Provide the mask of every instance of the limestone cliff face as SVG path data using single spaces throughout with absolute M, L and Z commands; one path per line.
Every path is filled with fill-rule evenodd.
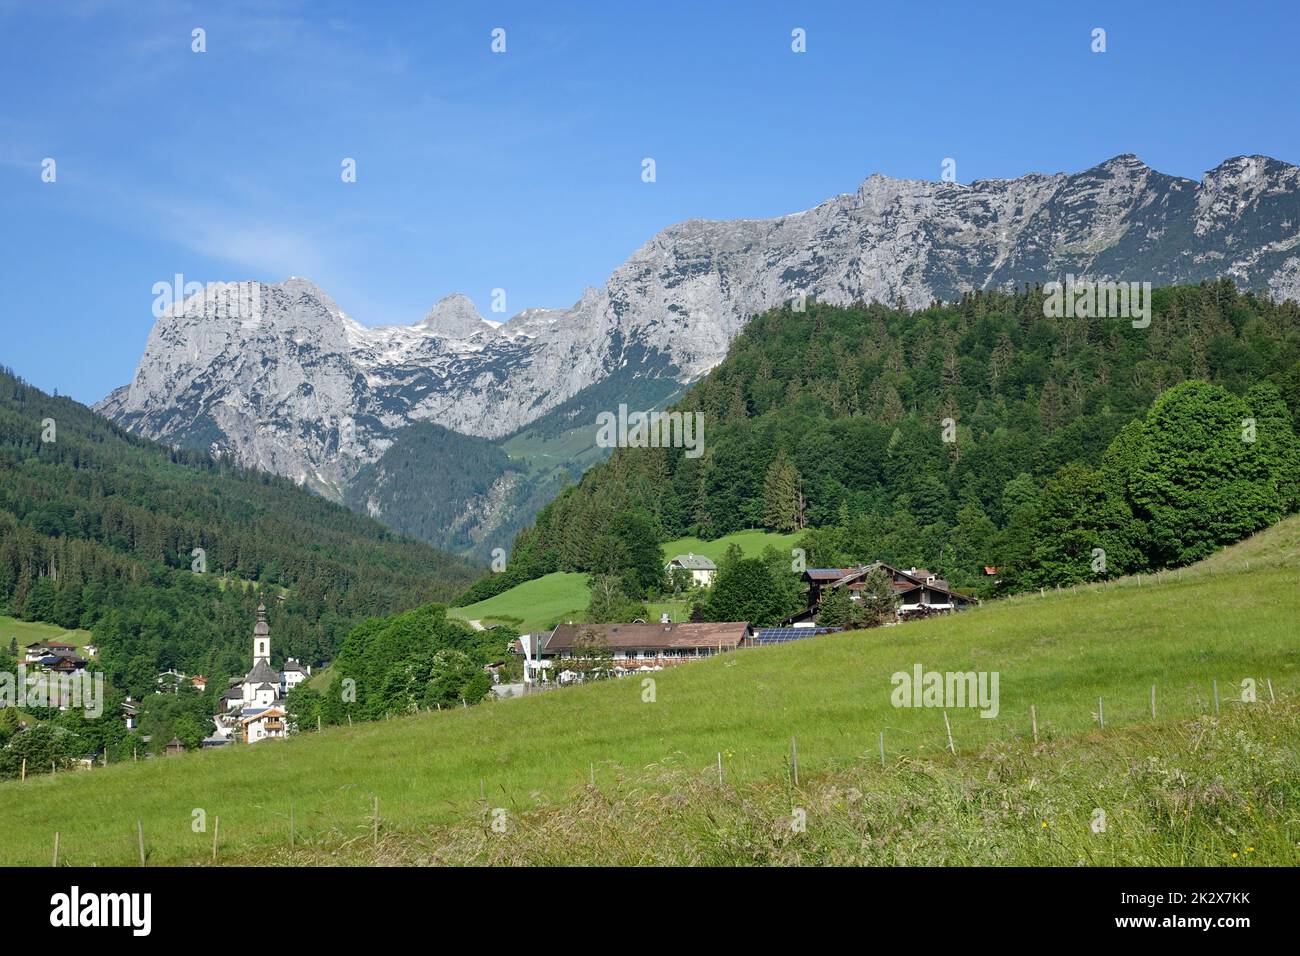
M 1077 174 L 1039 175 L 962 184 L 869 177 L 855 192 L 835 197 L 809 210 L 769 220 L 689 221 L 665 229 L 640 248 L 598 289 L 590 289 L 568 310 L 527 309 L 499 326 L 484 321 L 466 296 L 449 296 L 412 326 L 368 328 L 345 314 L 323 291 L 302 278 L 256 287 L 252 296 L 195 295 L 157 320 L 133 380 L 101 401 L 97 409 L 135 432 L 176 444 L 209 448 L 245 463 L 295 478 L 338 498 L 359 469 L 383 455 L 400 428 L 424 420 L 473 436 L 498 437 L 515 431 L 589 386 L 628 371 L 690 380 L 713 368 L 750 316 L 804 294 L 836 305 L 863 300 L 920 305 L 975 289 L 1004 289 L 1073 275 L 1168 284 L 1228 276 L 1244 287 L 1300 300 L 1300 168 L 1260 156 L 1228 159 L 1198 182 L 1160 174 L 1128 154 Z

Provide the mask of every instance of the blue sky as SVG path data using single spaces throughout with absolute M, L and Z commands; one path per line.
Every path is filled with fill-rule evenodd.
M 1082 169 L 1129 151 L 1160 171 L 1196 178 L 1229 156 L 1260 153 L 1300 163 L 1295 53 L 1300 13 L 1295 3 L 758 3 L 562 3 L 16 2 L 0 0 L 0 277 L 5 288 L 0 360 L 36 385 L 91 402 L 130 378 L 153 321 L 151 287 L 179 272 L 190 281 L 310 277 L 363 324 L 414 323 L 441 296 L 461 290 L 488 316 L 492 288 L 506 289 L 508 309 L 568 306 L 662 227 L 687 218 L 773 217 L 852 190 L 871 172 L 936 180 L 944 157 L 956 159 L 958 181 Z M 340 162 L 356 159 L 357 183 L 341 183 Z M 791 52 L 791 30 L 806 29 L 807 53 Z M 1091 31 L 1106 29 L 1107 52 L 1091 53 Z M 207 53 L 191 52 L 191 30 L 206 30 Z M 506 53 L 491 53 L 491 30 L 506 30 Z M 657 182 L 640 181 L 645 156 L 656 161 Z M 57 162 L 57 182 L 40 180 L 45 157 Z

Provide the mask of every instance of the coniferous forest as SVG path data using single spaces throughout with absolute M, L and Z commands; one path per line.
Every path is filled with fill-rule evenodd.
M 254 608 L 263 598 L 270 609 L 275 660 L 293 655 L 308 664 L 330 660 L 352 626 L 369 616 L 392 614 L 455 593 L 474 577 L 469 564 L 392 532 L 282 478 L 243 470 L 200 453 L 170 449 L 128 434 L 71 399 L 46 395 L 7 372 L 0 372 L 0 613 L 94 632 L 104 670 L 113 686 L 138 695 L 155 689 L 156 674 L 170 667 L 219 679 L 247 671 Z
M 872 305 L 841 308 L 809 303 L 802 313 L 788 308 L 756 317 L 732 346 L 725 361 L 689 391 L 676 407 L 705 414 L 705 454 L 692 460 L 681 449 L 623 448 L 568 489 L 516 538 L 507 572 L 482 579 L 458 601 L 478 600 L 533 577 L 559 570 L 604 572 L 620 526 L 648 523 L 659 541 L 690 534 L 709 539 L 744 528 L 801 531 L 809 567 L 875 560 L 936 570 L 958 586 L 993 594 L 985 567 L 997 568 L 1001 591 L 1071 583 L 1192 562 L 1300 507 L 1300 453 L 1293 424 L 1300 412 L 1300 307 L 1240 293 L 1227 279 L 1199 286 L 1156 289 L 1151 326 L 1135 329 L 1127 319 L 1045 318 L 1041 288 L 1010 294 L 978 292 L 915 312 Z

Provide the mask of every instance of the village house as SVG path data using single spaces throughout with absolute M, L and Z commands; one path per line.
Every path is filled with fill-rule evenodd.
M 48 658 L 63 656 L 76 656 L 77 649 L 75 645 L 57 641 L 41 642 L 37 641 L 25 646 L 25 653 L 24 662 L 29 664 L 42 663 Z
M 283 693 L 287 696 L 288 692 L 299 684 L 308 679 L 311 673 L 311 665 L 304 666 L 296 658 L 288 658 L 281 672 L 281 680 Z
M 946 581 L 928 570 L 918 568 L 900 569 L 878 561 L 871 564 L 847 568 L 816 568 L 805 571 L 803 577 L 808 586 L 808 609 L 790 618 L 789 624 L 812 624 L 828 592 L 847 587 L 852 601 L 861 603 L 862 590 L 870 573 L 880 568 L 887 574 L 898 602 L 896 616 L 898 621 L 961 610 L 978 604 L 978 600 L 972 596 L 951 589 Z
M 595 647 L 608 656 L 610 667 L 615 676 L 636 672 L 654 671 L 736 650 L 752 635 L 748 622 L 685 622 L 649 624 L 562 624 L 538 640 L 542 665 L 532 672 L 543 675 L 550 669 L 556 670 L 559 683 L 568 683 L 582 678 L 577 668 Z
M 138 727 L 139 719 L 139 702 L 133 701 L 129 695 L 121 705 L 121 709 L 126 729 L 131 732 Z
M 178 693 L 181 686 L 188 681 L 188 676 L 172 667 L 157 676 L 158 693 Z
M 284 738 L 287 733 L 287 715 L 283 708 L 276 706 L 263 709 L 251 708 L 244 710 L 239 721 L 241 741 L 249 744 L 272 738 Z
M 25 646 L 23 663 L 35 666 L 45 671 L 68 675 L 84 672 L 89 662 L 78 654 L 78 649 L 75 645 L 57 641 L 35 642 Z
M 700 587 L 711 587 L 717 572 L 717 565 L 708 558 L 689 553 L 685 555 L 677 555 L 666 564 L 665 571 L 671 574 L 675 570 L 685 570 L 690 573 L 693 584 Z
M 41 664 L 50 671 L 61 674 L 74 674 L 84 672 L 88 663 L 85 659 L 71 653 L 61 653 L 42 659 Z

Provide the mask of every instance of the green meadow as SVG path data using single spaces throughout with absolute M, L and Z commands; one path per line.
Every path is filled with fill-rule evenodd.
M 93 641 L 90 631 L 81 629 L 67 630 L 57 626 L 43 623 L 22 621 L 8 616 L 0 615 L 0 642 L 7 652 L 11 639 L 16 639 L 20 653 L 27 644 L 38 641 L 58 641 L 82 648 Z
M 462 620 L 479 620 L 485 624 L 506 623 L 525 631 L 548 628 L 568 620 L 583 621 L 589 597 L 586 574 L 571 572 L 556 572 L 517 586 L 493 597 L 464 607 L 449 609 L 449 615 Z M 769 545 L 787 552 L 798 539 L 799 534 L 782 534 L 760 531 L 742 531 L 707 542 L 697 538 L 682 538 L 662 545 L 666 561 L 679 554 L 694 553 L 717 561 L 734 542 L 747 557 L 759 555 Z M 685 620 L 689 610 L 684 602 L 664 601 L 647 603 L 647 614 L 656 621 L 661 613 L 668 612 L 672 621 Z
M 748 530 L 733 533 L 711 541 L 690 537 L 679 538 L 663 545 L 666 561 L 679 554 L 692 553 L 718 561 L 733 543 L 739 547 L 745 557 L 758 557 L 769 545 L 787 554 L 800 538 L 800 533 L 784 534 L 758 530 Z
M 67 864 L 135 863 L 138 821 L 151 865 L 210 862 L 214 819 L 220 816 L 220 862 L 712 860 L 717 862 L 830 861 L 866 862 L 1075 862 L 1079 849 L 1042 838 L 1054 828 L 1085 826 L 1100 794 L 1132 829 L 1130 847 L 1087 862 L 1225 862 L 1296 863 L 1298 777 L 1294 704 L 1300 681 L 1295 623 L 1300 617 L 1300 518 L 1293 518 L 1201 566 L 1168 574 L 1000 601 L 960 615 L 728 654 L 653 674 L 653 686 L 631 677 L 456 710 L 296 735 L 288 740 L 0 783 L 0 864 L 48 865 L 55 830 Z M 901 708 L 891 705 L 891 675 L 918 665 L 937 671 L 997 671 L 1000 713 L 985 719 L 969 708 Z M 767 815 L 806 792 L 823 820 L 834 820 L 840 836 L 803 858 L 771 832 Z M 572 840 L 492 840 L 487 814 L 496 809 L 529 833 L 571 834 Z M 675 814 L 682 819 L 656 836 L 645 814 Z M 898 855 L 903 846 L 938 847 L 930 858 Z M 796 749 L 801 789 L 791 798 L 792 751 Z M 852 792 L 879 812 L 874 816 L 844 802 Z M 615 823 L 641 819 L 633 841 Z M 1257 701 L 1242 701 L 1245 679 L 1255 681 Z M 855 828 L 884 828 L 866 840 Z
M 545 628 L 570 619 L 581 620 L 588 602 L 587 574 L 572 572 L 555 572 L 522 584 L 485 600 L 463 607 L 449 609 L 450 616 L 464 620 L 481 620 L 484 624 L 509 623 L 522 631 Z

